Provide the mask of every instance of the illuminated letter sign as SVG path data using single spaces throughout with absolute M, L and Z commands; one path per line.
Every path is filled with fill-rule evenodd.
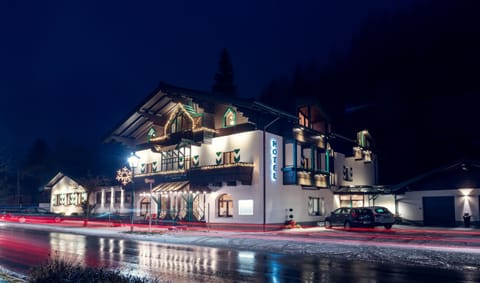
M 276 181 L 277 179 L 278 160 L 277 155 L 278 157 L 278 145 L 276 140 L 275 139 L 271 139 L 271 177 L 272 181 Z

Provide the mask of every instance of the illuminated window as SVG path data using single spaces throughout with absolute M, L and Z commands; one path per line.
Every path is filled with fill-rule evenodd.
M 156 137 L 157 135 L 156 136 L 156 132 L 155 128 L 151 127 L 148 132 L 147 135 L 147 140 L 150 141 L 150 139 Z
M 236 124 L 236 112 L 230 108 L 228 108 L 224 115 L 224 118 L 223 127 L 228 127 L 235 126 Z
M 239 208 L 238 214 L 241 215 L 254 215 L 254 201 L 251 199 L 247 200 L 239 200 L 238 203 L 238 210 Z
M 192 121 L 190 117 L 180 108 L 178 108 L 179 110 L 175 113 L 173 114 L 171 118 L 167 123 L 167 134 L 179 133 L 182 132 L 191 131 L 193 127 Z
M 225 194 L 223 195 L 221 195 L 218 200 L 218 216 L 221 217 L 233 217 L 233 200 L 231 196 L 232 195 Z
M 299 111 L 298 115 L 299 121 L 299 125 L 306 127 L 309 127 L 309 120 L 307 116 L 300 111 Z
M 191 164 L 190 156 L 188 155 L 185 156 L 183 152 L 179 150 L 168 150 L 170 151 L 166 151 L 162 152 L 161 163 L 161 171 L 172 171 L 176 170 L 189 169 Z
M 363 207 L 364 205 L 364 196 L 362 195 L 340 195 L 340 206 L 347 207 Z

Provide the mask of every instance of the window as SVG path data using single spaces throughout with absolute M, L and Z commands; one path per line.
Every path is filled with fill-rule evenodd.
M 111 192 L 106 192 L 105 202 L 108 206 L 111 202 Z
M 171 134 L 189 131 L 191 131 L 193 127 L 192 118 L 186 113 L 184 111 L 182 107 L 178 107 L 176 111 L 172 117 L 167 123 L 167 134 Z
M 59 205 L 65 205 L 66 203 L 66 194 L 61 194 L 59 195 L 60 199 Z
M 233 109 L 229 108 L 228 108 L 224 115 L 223 127 L 228 127 L 235 126 L 236 124 L 236 113 Z
M 254 215 L 254 201 L 252 200 L 239 200 L 238 203 L 239 206 L 238 207 L 239 211 L 238 212 L 239 215 Z
M 59 206 L 60 204 L 60 196 L 59 194 L 55 194 L 54 196 L 53 194 L 52 202 L 54 206 Z
M 157 136 L 155 128 L 151 127 L 147 133 L 147 140 L 150 141 L 150 139 L 155 138 Z
M 223 195 L 221 195 L 218 200 L 218 216 L 221 217 L 233 217 L 233 200 L 231 196 L 232 195 L 225 194 Z
M 116 204 L 120 204 L 121 200 L 121 191 L 115 191 L 114 194 L 114 199 L 115 197 L 114 201 Z
M 309 197 L 308 202 L 308 212 L 310 216 L 323 216 L 325 212 L 325 202 L 323 198 L 313 197 Z
M 343 180 L 348 181 L 353 181 L 353 171 L 352 167 L 349 167 L 343 166 Z
M 68 195 L 69 204 L 77 206 L 81 204 L 82 200 L 82 193 L 71 193 L 69 197 Z
M 306 115 L 300 111 L 298 112 L 299 124 L 300 125 L 308 128 L 309 126 L 309 120 L 307 116 L 308 115 Z
M 224 152 L 223 155 L 223 164 L 234 164 L 235 162 L 235 158 L 234 158 L 235 156 L 234 151 L 230 151 L 228 152 Z
M 363 207 L 364 205 L 364 196 L 362 195 L 340 195 L 340 206 L 351 207 Z
M 102 192 L 97 192 L 96 195 L 96 204 L 101 204 L 102 194 Z
M 132 200 L 132 193 L 130 192 L 126 192 L 125 195 L 125 203 L 130 205 Z

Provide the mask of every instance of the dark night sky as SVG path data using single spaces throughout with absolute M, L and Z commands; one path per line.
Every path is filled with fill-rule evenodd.
M 351 1 L 0 1 L 0 154 L 7 151 L 10 159 L 19 161 L 37 138 L 44 139 L 53 147 L 61 140 L 91 147 L 101 144 L 102 138 L 163 81 L 183 87 L 208 91 L 212 86 L 222 48 L 228 49 L 235 73 L 235 82 L 242 97 L 256 97 L 275 79 L 293 75 L 298 65 L 307 66 L 313 64 L 328 74 L 314 83 L 322 84 L 313 92 L 328 105 L 341 104 L 357 109 L 354 114 L 337 107 L 335 116 L 343 116 L 332 123 L 340 129 L 368 127 L 379 142 L 383 160 L 392 180 L 399 181 L 465 153 L 479 152 L 480 138 L 475 113 L 480 88 L 478 84 L 478 36 L 476 15 L 467 4 L 452 12 L 448 1 Z M 337 57 L 345 57 L 346 65 L 330 63 L 343 61 Z M 355 131 L 345 133 L 351 138 Z M 411 156 L 418 157 L 412 165 Z M 466 10 L 470 17 L 462 17 Z
M 408 2 L 390 1 L 1 1 L 0 6 L 0 91 L 1 95 L 0 114 L 0 133 L 3 146 L 21 151 L 29 147 L 36 138 L 42 138 L 52 144 L 62 139 L 88 144 L 100 143 L 102 138 L 106 134 L 162 81 L 193 89 L 210 90 L 222 48 L 228 48 L 235 72 L 235 81 L 242 97 L 255 97 L 275 77 L 290 73 L 296 65 L 316 62 L 321 65 L 333 50 L 347 52 L 352 35 L 369 15 L 391 13 L 410 8 Z

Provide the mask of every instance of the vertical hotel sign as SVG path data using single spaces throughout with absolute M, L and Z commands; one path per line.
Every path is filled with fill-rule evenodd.
M 278 172 L 278 145 L 277 140 L 272 138 L 270 143 L 271 147 L 270 153 L 271 155 L 271 179 L 274 183 L 277 179 L 278 175 L 277 170 Z

